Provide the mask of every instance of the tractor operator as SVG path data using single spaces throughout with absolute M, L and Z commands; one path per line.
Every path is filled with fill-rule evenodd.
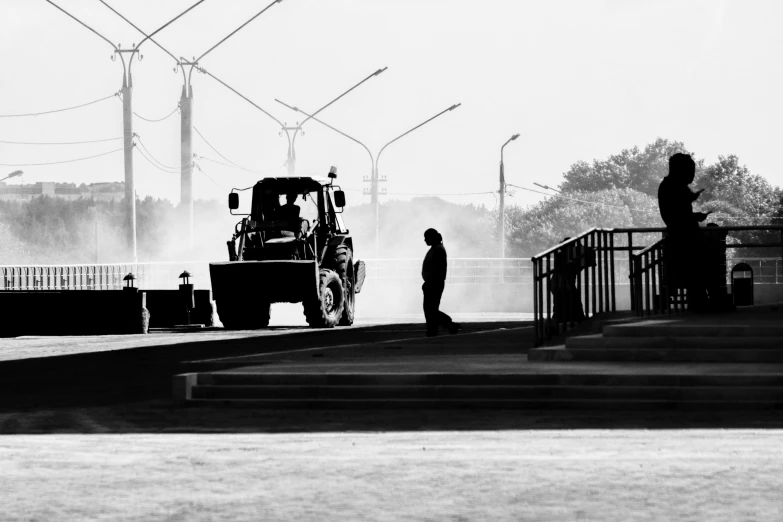
M 286 196 L 286 204 L 281 206 L 276 210 L 275 217 L 276 221 L 285 222 L 285 231 L 289 231 L 295 234 L 301 232 L 300 207 L 295 204 L 297 193 L 288 193 Z

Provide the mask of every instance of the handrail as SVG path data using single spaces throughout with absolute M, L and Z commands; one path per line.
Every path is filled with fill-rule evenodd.
M 575 326 L 576 321 L 561 321 L 556 318 L 552 301 L 566 299 L 566 307 L 576 306 L 572 301 L 584 299 L 584 316 L 588 317 L 615 310 L 615 256 L 617 252 L 628 252 L 629 287 L 631 307 L 639 314 L 668 309 L 668 296 L 654 297 L 649 294 L 649 284 L 661 286 L 663 263 L 662 243 L 658 241 L 645 247 L 634 246 L 634 235 L 666 232 L 664 227 L 647 227 L 643 228 L 592 228 L 567 241 L 558 244 L 532 257 L 533 277 L 534 321 L 535 325 L 534 346 L 541 346 L 547 340 Z M 567 269 L 568 274 L 554 265 L 554 257 L 574 247 L 588 247 L 595 250 L 596 267 L 574 269 Z M 783 247 L 783 225 L 744 226 L 709 226 L 704 229 L 717 232 L 766 231 L 780 233 L 780 241 L 763 243 L 735 243 L 726 245 L 728 249 L 759 247 Z M 569 280 L 570 291 L 557 297 L 551 284 L 552 280 L 564 277 Z M 614 245 L 614 236 L 627 237 L 627 246 Z M 775 281 L 777 281 L 777 269 L 775 269 Z M 779 257 L 783 259 L 783 248 Z M 648 261 L 643 267 L 642 260 Z M 675 307 L 679 301 L 675 298 Z

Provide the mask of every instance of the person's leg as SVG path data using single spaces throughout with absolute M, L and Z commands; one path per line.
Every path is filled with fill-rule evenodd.
M 435 306 L 435 319 L 438 325 L 447 329 L 451 335 L 458 332 L 461 327 L 458 323 L 455 323 L 449 315 L 439 310 L 441 300 L 444 289 L 444 283 L 442 283 L 433 288 L 434 297 L 433 295 L 433 303 Z
M 422 287 L 423 293 L 423 307 L 427 329 L 427 336 L 433 336 L 438 334 L 438 321 L 437 314 L 439 302 L 439 297 L 435 301 L 435 294 L 431 285 L 425 282 Z

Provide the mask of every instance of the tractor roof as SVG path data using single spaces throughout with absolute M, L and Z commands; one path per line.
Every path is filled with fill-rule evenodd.
M 298 193 L 317 191 L 323 186 L 330 184 L 331 179 L 320 177 L 303 177 L 296 176 L 292 177 L 270 177 L 260 180 L 257 184 L 265 188 L 270 188 L 277 193 L 282 194 L 291 192 Z

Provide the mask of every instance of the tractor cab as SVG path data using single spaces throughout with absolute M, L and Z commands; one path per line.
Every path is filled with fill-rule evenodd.
M 297 177 L 265 178 L 252 186 L 252 201 L 249 216 L 237 224 L 236 232 L 228 244 L 230 260 L 320 260 L 324 247 L 332 237 L 349 233 L 343 223 L 341 213 L 345 203 L 344 193 L 332 183 L 337 174 L 330 172 L 330 178 Z M 235 188 L 229 196 L 229 207 L 232 211 L 238 208 L 238 192 Z

